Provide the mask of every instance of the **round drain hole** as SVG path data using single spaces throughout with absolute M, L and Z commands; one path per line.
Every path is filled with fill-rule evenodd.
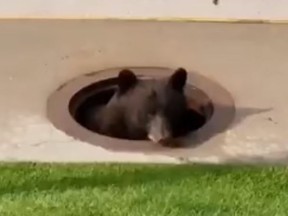
M 118 77 L 114 77 L 112 78 L 98 81 L 78 91 L 71 99 L 69 105 L 69 111 L 73 118 L 81 125 L 92 132 L 101 133 L 101 131 L 93 125 L 97 125 L 97 115 L 101 115 L 100 109 L 108 105 L 107 104 L 116 93 L 118 86 Z M 191 132 L 195 131 L 203 126 L 211 117 L 213 113 L 213 106 L 211 101 L 207 95 L 201 90 L 189 84 L 186 84 L 185 89 L 185 96 L 188 102 L 189 109 L 187 110 L 187 114 L 181 119 L 177 119 L 180 123 L 177 128 L 178 131 L 184 131 L 183 134 L 174 137 L 178 139 L 181 135 L 184 136 Z M 121 131 L 121 133 L 115 134 L 108 134 L 102 133 L 102 135 L 109 135 L 115 138 L 134 140 L 148 140 L 147 134 L 143 133 L 139 136 L 130 136 L 121 128 L 121 124 L 116 122 L 117 126 Z M 149 87 L 155 82 L 154 85 L 158 86 L 167 87 L 161 83 L 159 79 L 157 81 L 151 77 L 141 77 L 139 77 L 141 81 L 145 81 Z M 138 112 L 149 115 L 148 110 L 141 107 Z M 127 106 L 134 106 L 133 101 L 126 101 L 128 102 Z M 153 101 L 150 105 L 155 105 L 157 101 Z M 180 105 L 172 104 L 173 108 Z M 131 109 L 125 105 L 125 109 Z M 126 96 L 125 93 L 121 98 Z M 149 89 L 145 91 L 153 91 Z M 144 95 L 136 95 L 140 97 Z M 173 146 L 173 141 L 171 143 Z M 188 120 L 190 116 L 190 120 Z
M 93 144 L 111 149 L 126 150 L 142 150 L 156 147 L 161 149 L 161 146 L 153 143 L 147 139 L 147 134 L 142 133 L 141 135 L 132 138 L 124 133 L 117 134 L 105 134 L 96 127 L 97 123 L 97 115 L 104 115 L 100 111 L 105 108 L 117 90 L 119 82 L 118 75 L 123 68 L 114 68 L 84 75 L 70 81 L 58 88 L 50 97 L 48 101 L 48 116 L 57 128 L 76 138 Z M 210 80 L 195 73 L 188 72 L 187 81 L 184 90 L 184 94 L 188 103 L 188 112 L 183 119 L 180 120 L 177 128 L 180 132 L 185 126 L 185 133 L 175 137 L 169 145 L 179 147 L 194 144 L 192 134 L 202 134 L 204 139 L 210 136 L 208 131 L 212 128 L 214 132 L 221 132 L 228 126 L 232 119 L 234 112 L 234 104 L 232 99 L 228 93 L 222 87 Z M 148 67 L 127 67 L 136 75 L 137 79 L 143 81 L 149 85 L 154 82 L 157 86 L 160 81 L 166 81 L 176 71 L 172 69 Z M 218 130 L 215 130 L 215 121 L 221 114 L 221 110 L 216 108 L 220 106 L 226 106 L 225 118 L 219 124 Z M 195 115 L 201 119 L 201 123 L 195 125 Z M 189 116 L 192 116 L 189 122 Z

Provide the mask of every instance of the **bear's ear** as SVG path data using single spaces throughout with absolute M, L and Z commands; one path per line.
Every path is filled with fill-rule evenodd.
M 120 71 L 118 75 L 118 84 L 120 93 L 124 93 L 125 92 L 134 86 L 137 82 L 137 78 L 135 74 L 131 71 L 127 69 L 123 69 L 125 70 Z
M 171 76 L 169 79 L 169 83 L 172 88 L 178 91 L 183 91 L 183 89 L 186 83 L 187 77 L 187 72 L 186 70 L 182 68 L 178 68 Z

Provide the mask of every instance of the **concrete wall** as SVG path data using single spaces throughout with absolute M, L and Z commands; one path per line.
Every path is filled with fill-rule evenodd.
M 254 19 L 277 20 L 288 20 L 288 0 L 219 0 L 218 6 L 213 5 L 213 0 L 108 0 L 33 0 L 0 0 L 0 16 L 13 18 L 18 17 L 24 17 L 67 18 L 87 17 L 92 18 L 104 18 L 127 18 L 131 19 L 136 18 L 184 18 L 189 19 L 193 18 L 218 19 Z

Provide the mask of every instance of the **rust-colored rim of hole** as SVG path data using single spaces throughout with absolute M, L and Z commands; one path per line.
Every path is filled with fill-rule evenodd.
M 47 102 L 47 113 L 49 120 L 53 123 L 55 127 L 64 132 L 68 135 L 85 142 L 111 150 L 118 151 L 126 151 L 149 152 L 162 151 L 164 147 L 148 141 L 123 140 L 105 136 L 91 131 L 78 124 L 69 111 L 69 106 L 71 98 L 82 89 L 98 81 L 116 77 L 121 69 L 128 68 L 134 71 L 137 75 L 157 78 L 166 77 L 173 73 L 174 69 L 158 67 L 118 67 L 85 74 L 71 80 L 62 85 L 51 94 Z M 217 83 L 197 73 L 189 71 L 187 83 L 192 85 L 201 90 L 206 94 L 213 106 L 213 114 L 203 127 L 202 127 L 194 134 L 182 138 L 181 141 L 186 147 L 192 140 L 196 133 L 198 142 L 203 142 L 213 136 L 226 130 L 234 118 L 235 110 L 234 100 L 227 90 Z

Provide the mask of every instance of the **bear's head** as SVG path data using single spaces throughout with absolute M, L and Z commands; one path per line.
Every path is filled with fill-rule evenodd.
M 134 139 L 145 139 L 147 138 L 154 142 L 161 143 L 175 137 L 183 135 L 193 129 L 197 129 L 205 122 L 205 118 L 196 112 L 191 111 L 188 107 L 186 98 L 184 91 L 187 79 L 187 73 L 185 69 L 179 68 L 169 77 L 162 79 L 140 79 L 130 70 L 125 69 L 119 72 L 118 79 L 118 88 L 112 98 L 107 105 L 110 114 L 108 119 L 115 118 L 111 116 L 117 116 L 118 123 L 114 122 L 113 125 L 117 125 L 122 127 L 123 137 Z M 191 121 L 194 122 L 191 126 Z

